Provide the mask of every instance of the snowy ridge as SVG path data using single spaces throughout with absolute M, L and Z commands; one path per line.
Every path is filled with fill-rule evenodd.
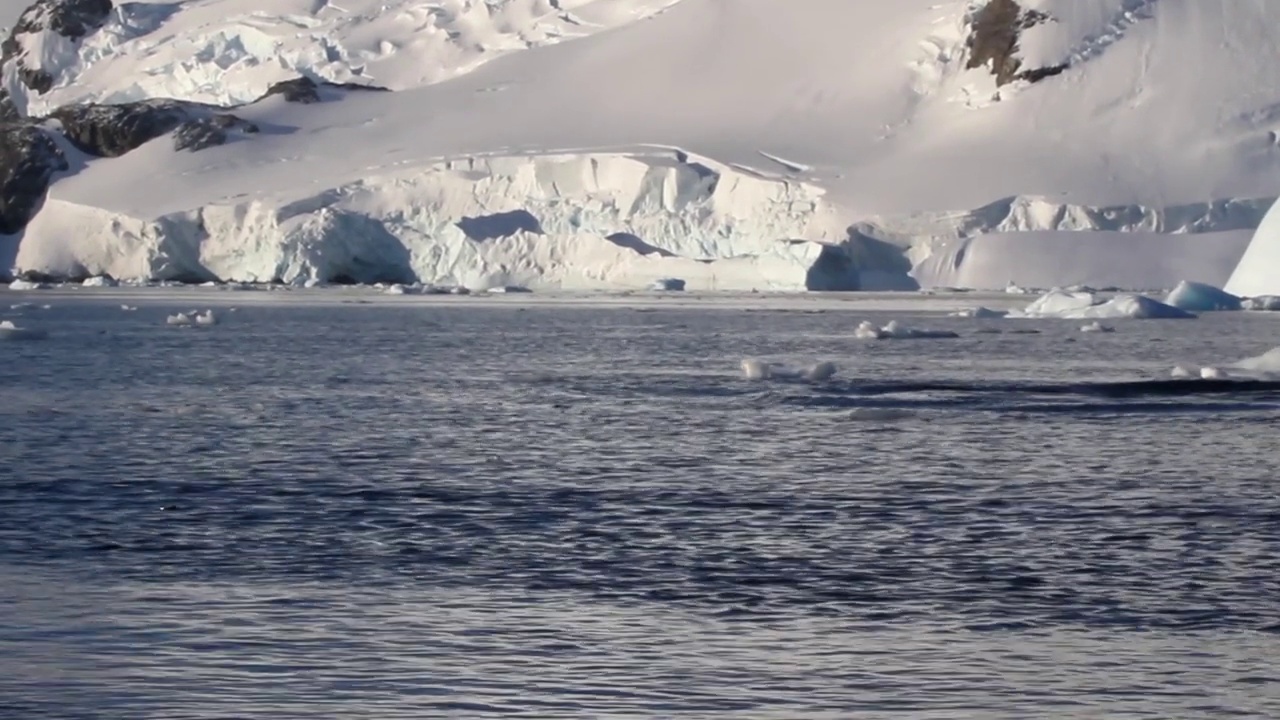
M 680 0 L 446 0 L 432 4 L 406 0 L 313 0 L 263 4 L 255 0 L 206 0 L 202 2 L 130 2 L 116 5 L 102 27 L 77 43 L 49 31 L 19 36 L 27 66 L 50 74 L 53 88 L 45 93 L 31 93 L 13 82 L 9 88 L 24 115 L 42 116 L 60 105 L 85 102 L 116 103 L 163 97 L 228 107 L 256 101 L 272 83 L 303 76 L 336 83 L 370 84 L 397 90 L 431 84 L 465 74 L 504 54 L 584 36 L 657 13 Z
M 781 240 L 831 238 L 830 219 L 818 187 L 748 175 L 699 157 L 655 152 L 649 155 L 591 154 L 492 157 L 457 160 L 376 176 L 289 202 L 250 201 L 211 205 L 154 218 L 138 218 L 53 199 L 26 232 L 60 241 L 21 245 L 17 266 L 45 274 L 259 282 L 316 280 L 405 281 L 468 286 L 596 287 L 613 283 L 637 284 L 676 274 L 699 288 L 774 287 L 801 290 L 822 249 L 812 242 L 788 243 Z

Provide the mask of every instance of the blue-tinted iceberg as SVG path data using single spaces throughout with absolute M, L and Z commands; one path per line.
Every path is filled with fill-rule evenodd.
M 1216 287 L 1203 283 L 1183 280 L 1166 296 L 1165 303 L 1174 307 L 1193 312 L 1234 311 L 1242 309 L 1242 303 L 1241 298 Z

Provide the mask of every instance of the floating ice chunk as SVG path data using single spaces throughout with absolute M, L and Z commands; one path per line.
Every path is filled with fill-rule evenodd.
M 44 330 L 18 327 L 11 321 L 5 320 L 0 322 L 0 340 L 37 340 L 46 338 L 49 334 Z
M 1114 327 L 1102 325 L 1099 321 L 1095 321 L 1080 328 L 1081 332 L 1092 333 L 1110 333 L 1115 331 Z
M 656 291 L 684 291 L 686 287 L 686 281 L 678 278 L 661 278 L 654 281 L 648 289 Z
M 192 319 L 188 314 L 180 312 L 174 315 L 169 315 L 166 319 L 166 324 L 174 326 L 187 326 L 192 324 Z
M 34 306 L 34 303 L 18 303 L 16 304 L 12 304 L 10 307 L 11 310 L 24 310 Z
M 960 337 L 956 332 L 948 331 L 911 328 L 901 325 L 897 320 L 893 320 L 881 328 L 869 321 L 864 321 L 855 329 L 854 336 L 858 339 L 930 339 L 953 338 Z
M 1226 372 L 1216 367 L 1202 367 L 1200 370 L 1200 375 L 1202 379 L 1225 379 L 1228 377 Z
M 529 288 L 518 286 L 497 286 L 488 288 L 487 292 L 495 294 L 528 293 L 532 292 Z
M 834 363 L 827 361 L 822 361 L 815 364 L 806 369 L 803 375 L 804 379 L 814 382 L 821 382 L 829 379 L 836 374 L 837 369 Z
M 1232 369 L 1256 373 L 1275 374 L 1280 374 L 1280 347 L 1272 349 L 1261 355 L 1244 359 L 1230 365 Z
M 120 307 L 122 311 L 129 312 L 136 311 L 138 307 L 134 306 L 130 306 L 126 304 L 122 304 Z
M 383 290 L 384 294 L 393 295 L 402 295 L 406 294 L 406 289 L 404 285 L 397 283 L 390 285 Z
M 115 279 L 109 276 L 93 276 L 82 281 L 82 286 L 87 287 L 117 287 L 118 283 Z
M 950 314 L 951 317 L 957 317 L 981 319 L 987 319 L 1004 318 L 1008 315 L 1008 311 L 996 310 L 980 306 L 973 308 L 968 308 L 957 311 Z
M 1055 288 L 1042 295 L 1023 310 L 1023 315 L 1037 317 L 1068 317 L 1067 313 L 1076 312 L 1097 305 L 1099 300 L 1092 292 L 1070 292 Z
M 753 359 L 745 359 L 741 361 L 741 367 L 744 377 L 749 380 L 764 380 L 772 377 L 772 369 L 769 363 Z
M 1187 368 L 1179 365 L 1174 367 L 1171 372 L 1171 377 L 1178 379 L 1188 379 L 1194 377 L 1194 374 Z
M 1024 295 L 1032 294 L 1032 290 L 1017 285 L 1012 281 L 1005 287 L 1005 294 Z
M 864 321 L 859 324 L 854 333 L 855 338 L 860 339 L 880 339 L 883 335 L 881 328 L 869 321 Z
M 1226 311 L 1236 311 L 1242 308 L 1241 298 L 1208 284 L 1183 280 L 1166 296 L 1165 303 L 1169 305 L 1183 310 L 1195 312 Z
M 50 286 L 45 283 L 35 282 L 22 279 L 14 279 L 8 286 L 10 290 L 16 290 L 20 291 L 27 290 L 33 290 L 46 289 Z
M 1280 296 L 1270 295 L 1260 296 L 1243 299 L 1241 305 L 1244 310 L 1259 311 L 1280 311 Z
M 202 314 L 196 314 L 194 319 L 196 324 L 201 325 L 209 326 L 217 324 L 217 319 L 211 309 Z

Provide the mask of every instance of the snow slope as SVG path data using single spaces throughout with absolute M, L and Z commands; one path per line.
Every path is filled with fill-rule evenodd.
M 57 80 L 47 95 L 15 94 L 35 114 L 74 100 L 118 101 L 159 95 L 228 105 L 252 100 L 271 83 L 297 75 L 389 87 L 394 93 L 331 93 L 326 103 L 288 104 L 277 97 L 240 108 L 235 113 L 264 129 L 255 137 L 194 153 L 153 142 L 123 157 L 85 161 L 49 189 L 49 199 L 15 251 L 19 269 L 242 279 L 411 274 L 424 281 L 502 282 L 555 286 L 627 285 L 669 275 L 719 287 L 804 287 L 817 259 L 832 260 L 815 241 L 844 252 L 849 286 L 898 275 L 907 284 L 1000 284 L 1043 276 L 1045 285 L 1082 282 L 1081 267 L 1060 262 L 1078 233 L 1092 233 L 1078 248 L 1113 284 L 1172 286 L 1181 277 L 1215 281 L 1243 252 L 1242 234 L 1255 228 L 1280 186 L 1280 77 L 1270 70 L 1280 36 L 1280 4 L 1236 0 L 1039 0 L 1025 4 L 1050 18 L 1023 33 L 1016 49 L 1021 68 L 1070 67 L 1037 83 L 997 84 L 990 67 L 968 68 L 968 20 L 974 8 L 964 0 L 452 0 L 427 6 L 409 0 L 277 0 L 267 13 L 248 0 L 149 2 L 121 7 L 105 27 L 49 63 Z M 1003 243 L 983 236 L 1026 235 L 1027 248 L 1052 235 L 1053 252 L 1017 252 L 1021 237 Z M 1110 234 L 1136 231 L 1164 238 L 1122 243 Z M 474 238 L 459 225 L 479 220 L 492 237 Z M 1165 254 L 1158 270 L 1150 260 L 1156 246 Z

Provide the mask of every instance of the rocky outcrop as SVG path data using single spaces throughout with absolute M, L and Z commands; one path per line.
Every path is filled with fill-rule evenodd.
M 17 83 L 37 94 L 48 92 L 56 80 L 47 70 L 28 62 L 24 40 L 30 36 L 49 33 L 70 41 L 76 41 L 101 27 L 114 9 L 111 0 L 36 0 L 19 17 L 9 36 L 0 45 L 0 76 L 3 80 L 0 90 L 0 120 L 14 120 L 22 115 L 11 96 L 12 84 Z
M 228 140 L 230 132 L 257 133 L 258 127 L 231 114 L 219 112 L 206 106 L 171 100 L 150 100 L 112 105 L 87 104 L 66 106 L 53 112 L 50 117 L 61 123 L 63 133 L 76 147 L 89 154 L 101 157 L 117 157 L 167 133 L 174 132 L 175 149 L 196 150 L 222 144 Z
M 387 91 L 389 89 L 373 85 L 364 85 L 353 83 L 332 83 L 326 82 L 318 83 L 308 77 L 300 77 L 290 80 L 273 83 L 259 100 L 278 95 L 283 97 L 286 102 L 307 104 L 321 102 L 320 88 L 324 87 L 347 90 Z
M 1065 64 L 1034 68 L 1026 68 L 1018 54 L 1021 35 L 1024 31 L 1054 20 L 1048 14 L 1035 10 L 1025 10 L 1014 0 L 990 0 L 972 14 L 969 21 L 971 30 L 967 42 L 969 57 L 967 64 L 968 69 L 988 67 L 995 78 L 998 87 L 1017 81 L 1035 82 L 1062 73 L 1069 67 Z
M 55 142 L 44 130 L 27 123 L 1 123 L 0 128 L 0 235 L 14 234 L 22 230 L 41 205 L 53 173 L 69 168 L 67 161 Z

